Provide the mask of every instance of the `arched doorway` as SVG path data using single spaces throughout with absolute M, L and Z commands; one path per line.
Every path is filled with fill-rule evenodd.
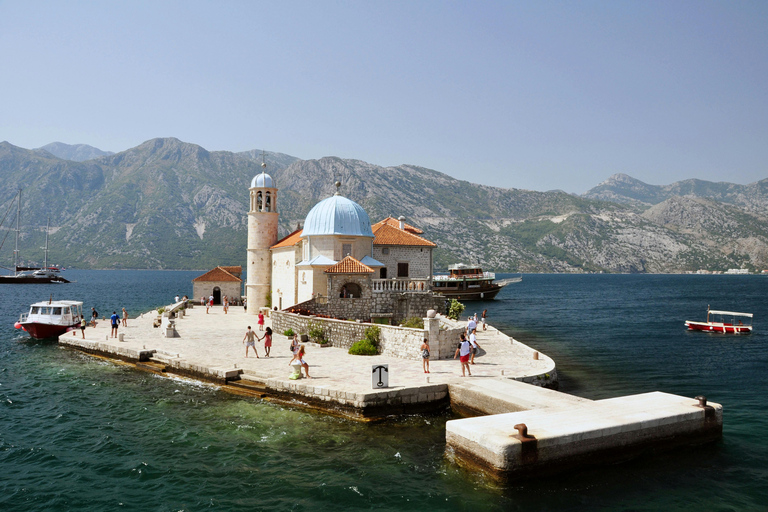
M 339 298 L 360 298 L 362 294 L 362 289 L 358 284 L 354 283 L 345 283 L 341 288 L 339 294 Z
M 214 305 L 221 305 L 221 291 L 219 287 L 214 287 L 213 292 L 213 296 L 214 300 L 213 301 Z

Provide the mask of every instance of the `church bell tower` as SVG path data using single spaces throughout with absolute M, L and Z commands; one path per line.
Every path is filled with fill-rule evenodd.
M 271 176 L 266 173 L 266 164 L 264 160 L 264 155 L 262 151 L 262 172 L 253 178 L 250 188 L 250 206 L 248 215 L 247 274 L 246 288 L 247 306 L 247 313 L 254 315 L 258 314 L 259 308 L 267 306 L 268 298 L 271 294 L 271 258 L 270 247 L 277 242 L 278 236 L 277 187 Z

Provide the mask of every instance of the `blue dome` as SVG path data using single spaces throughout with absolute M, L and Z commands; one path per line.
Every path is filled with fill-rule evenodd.
M 314 235 L 345 235 L 373 237 L 370 220 L 364 209 L 355 202 L 339 195 L 335 195 L 321 201 L 312 208 L 306 217 L 302 237 Z
M 264 172 L 262 172 L 254 177 L 252 180 L 250 189 L 256 187 L 262 188 L 275 188 L 274 183 L 272 177 Z

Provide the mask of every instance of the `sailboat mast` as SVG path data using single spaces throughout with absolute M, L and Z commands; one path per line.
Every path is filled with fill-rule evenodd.
M 46 231 L 46 241 L 44 251 L 44 270 L 47 271 L 48 269 L 48 244 L 49 230 L 50 218 L 49 216 L 47 220 Z
M 18 196 L 16 226 L 15 242 L 14 257 L 14 275 L 18 275 L 19 257 L 19 251 L 18 246 L 20 230 L 20 207 L 21 195 L 22 189 L 19 189 Z

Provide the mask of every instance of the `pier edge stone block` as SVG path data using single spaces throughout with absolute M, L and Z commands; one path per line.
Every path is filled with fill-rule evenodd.
M 625 460 L 652 451 L 667 450 L 674 447 L 714 441 L 722 437 L 722 408 L 720 404 L 710 403 L 703 407 L 696 400 L 660 392 L 642 394 L 584 403 L 568 409 L 541 409 L 447 421 L 446 426 L 446 444 L 459 461 L 480 468 L 501 479 L 514 479 L 561 472 L 571 468 Z M 525 425 L 530 439 L 523 439 L 517 427 Z

